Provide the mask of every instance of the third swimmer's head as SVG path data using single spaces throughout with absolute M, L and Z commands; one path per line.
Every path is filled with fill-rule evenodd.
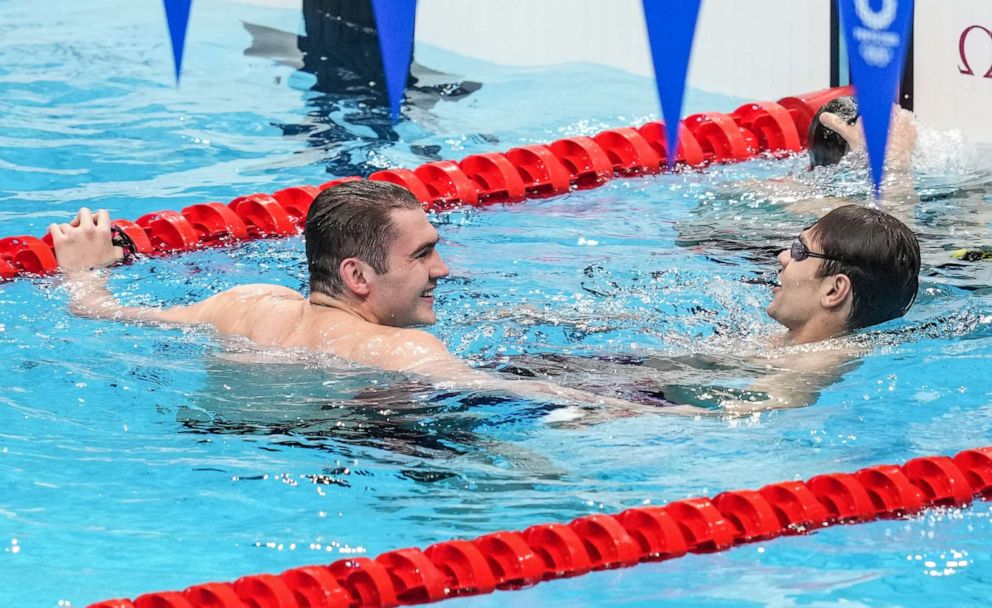
M 813 117 L 810 123 L 808 133 L 808 147 L 811 169 L 816 167 L 837 164 L 849 149 L 847 141 L 835 131 L 823 125 L 820 121 L 821 114 L 828 112 L 835 114 L 850 124 L 854 123 L 858 117 L 858 108 L 855 99 L 850 96 L 843 96 L 826 103 Z

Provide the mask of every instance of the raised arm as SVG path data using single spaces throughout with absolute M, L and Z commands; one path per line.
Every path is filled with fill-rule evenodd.
M 912 156 L 916 145 L 918 133 L 913 113 L 894 105 L 891 120 L 886 156 L 886 170 L 902 173 L 911 173 L 912 167 Z M 820 115 L 820 122 L 825 126 L 841 135 L 847 142 L 851 150 L 865 150 L 865 141 L 862 121 L 860 117 L 854 124 L 849 124 L 838 115 L 829 112 L 825 112 Z

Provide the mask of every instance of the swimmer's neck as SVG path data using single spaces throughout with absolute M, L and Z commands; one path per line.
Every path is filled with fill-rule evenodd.
M 376 318 L 368 311 L 364 310 L 361 306 L 321 293 L 311 293 L 308 300 L 308 304 L 313 308 L 334 310 L 342 312 L 359 320 L 376 325 L 380 324 Z
M 796 346 L 818 342 L 842 336 L 848 332 L 846 325 L 842 324 L 829 323 L 815 324 L 808 323 L 796 328 L 790 328 L 780 339 L 780 346 Z

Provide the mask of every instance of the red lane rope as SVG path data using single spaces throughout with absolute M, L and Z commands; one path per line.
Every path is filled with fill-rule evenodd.
M 721 551 L 740 544 L 796 534 L 833 524 L 849 524 L 902 516 L 929 507 L 966 505 L 976 496 L 992 500 L 992 446 L 962 451 L 952 458 L 945 456 L 916 457 L 903 465 L 877 465 L 854 472 L 818 475 L 806 481 L 788 481 L 768 485 L 758 490 L 727 491 L 711 498 L 690 498 L 659 507 L 632 508 L 615 515 L 597 514 L 581 517 L 567 524 L 555 523 L 535 525 L 523 531 L 500 531 L 470 540 L 453 540 L 434 544 L 424 550 L 407 548 L 386 552 L 375 558 L 346 558 L 327 565 L 304 566 L 275 575 L 265 574 L 246 576 L 231 583 L 204 583 L 179 591 L 156 592 L 129 599 L 113 599 L 92 604 L 87 608 L 319 608 L 386 607 L 427 603 L 453 597 L 520 588 L 553 579 L 580 575 L 591 571 L 632 566 L 640 562 L 665 560 L 693 553 Z
M 559 195 L 569 191 L 600 186 L 613 178 L 655 173 L 664 170 L 667 153 L 664 124 L 656 121 L 635 128 L 625 127 L 606 130 L 592 137 L 579 136 L 562 139 L 546 145 L 525 145 L 502 153 L 473 154 L 459 161 L 430 162 L 412 170 L 399 168 L 373 172 L 367 179 L 393 182 L 410 190 L 428 211 L 440 211 L 464 205 L 477 206 Z M 133 239 L 140 254 L 163 255 L 251 239 L 295 235 L 302 230 L 310 203 L 322 189 L 361 178 L 355 176 L 336 179 L 317 186 L 290 187 L 270 194 L 257 193 L 239 197 L 228 203 L 206 202 L 175 211 L 163 211 L 147 214 L 133 222 L 122 219 L 112 221 Z M 852 87 L 839 87 L 771 101 L 748 103 L 729 114 L 710 112 L 693 115 L 683 120 L 676 159 L 682 166 L 700 167 L 713 163 L 739 162 L 760 154 L 780 155 L 802 151 L 810 119 L 823 104 L 839 96 L 852 94 Z M 16 236 L 0 239 L 0 281 L 55 272 L 57 264 L 49 235 L 40 239 L 32 236 Z

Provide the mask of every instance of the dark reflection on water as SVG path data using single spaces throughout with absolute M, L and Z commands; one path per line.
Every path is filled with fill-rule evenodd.
M 244 24 L 252 38 L 252 45 L 245 51 L 246 55 L 264 57 L 312 75 L 315 80 L 310 89 L 315 93 L 306 101 L 309 108 L 301 123 L 276 125 L 288 136 L 305 138 L 308 147 L 324 151 L 323 163 L 328 173 L 336 176 L 366 175 L 383 167 L 369 161 L 369 152 L 379 152 L 401 140 L 390 118 L 379 42 L 370 0 L 304 0 L 302 7 L 306 34 L 301 36 L 254 24 Z M 438 102 L 458 102 L 481 88 L 483 84 L 434 70 L 417 62 L 414 57 L 407 84 L 404 104 L 408 110 L 415 109 L 418 116 L 425 117 Z M 439 146 L 409 144 L 409 150 L 423 162 L 442 160 Z M 499 143 L 496 138 L 488 136 L 492 143 Z
M 259 439 L 259 450 L 303 449 L 322 451 L 340 458 L 371 458 L 387 462 L 403 478 L 428 484 L 462 474 L 465 456 L 480 464 L 508 462 L 513 466 L 524 466 L 539 475 L 555 475 L 537 456 L 491 436 L 495 428 L 534 423 L 559 405 L 526 402 L 505 395 L 443 390 L 401 374 L 331 364 L 280 362 L 245 362 L 214 356 L 205 358 L 207 381 L 177 413 L 184 432 L 203 435 L 235 435 Z M 311 481 L 348 486 L 347 476 L 361 472 L 325 470 L 326 478 Z

